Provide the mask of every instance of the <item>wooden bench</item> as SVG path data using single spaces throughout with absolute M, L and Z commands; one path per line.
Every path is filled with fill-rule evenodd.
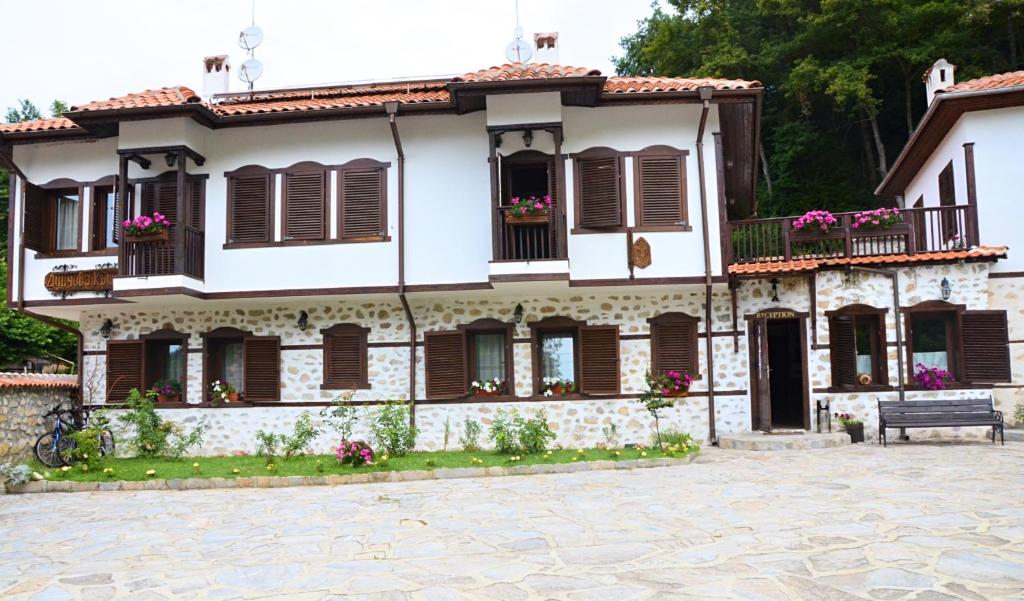
M 995 442 L 995 433 L 998 428 L 1001 441 L 1005 445 L 1003 433 L 1003 417 L 1001 412 L 994 410 L 992 398 L 986 399 L 969 399 L 922 401 L 878 401 L 879 419 L 879 442 L 887 445 L 886 428 L 900 428 L 902 437 L 907 428 L 981 426 L 992 427 L 992 441 Z

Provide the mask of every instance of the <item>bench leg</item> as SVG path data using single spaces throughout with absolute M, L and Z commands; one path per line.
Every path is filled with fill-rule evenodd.
M 900 433 L 899 438 L 904 441 L 908 441 L 910 440 L 909 435 L 906 434 L 906 428 L 900 428 Z
M 1005 446 L 1004 427 L 1003 425 L 1000 425 L 999 430 L 1000 431 L 1000 435 L 1001 445 Z M 994 440 L 994 435 L 993 438 Z

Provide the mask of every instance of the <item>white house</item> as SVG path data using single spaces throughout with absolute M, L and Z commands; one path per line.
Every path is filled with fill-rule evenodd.
M 945 211 L 946 218 L 935 224 L 944 237 L 982 239 L 1014 245 L 1021 229 L 1016 219 L 1021 215 L 1019 181 L 1021 166 L 1018 145 L 1024 133 L 1024 71 L 1004 73 L 956 83 L 954 66 L 941 58 L 924 76 L 929 105 L 927 111 L 887 176 L 875 192 L 880 196 L 901 199 L 904 205 L 930 211 Z M 1006 311 L 1009 316 L 1009 342 L 1013 359 L 1013 381 L 994 385 L 997 403 L 1008 416 L 1017 403 L 1024 402 L 1024 317 L 1021 312 L 1021 297 L 1024 292 L 1024 258 L 1011 252 L 1005 260 L 993 264 L 988 274 L 988 302 L 991 309 Z M 950 208 L 959 205 L 972 207 L 967 214 L 952 213 Z
M 627 442 L 649 439 L 650 418 L 635 401 L 645 387 L 645 372 L 686 371 L 698 379 L 667 417 L 669 427 L 714 440 L 721 432 L 816 428 L 818 402 L 871 419 L 878 398 L 990 395 L 993 382 L 1009 379 L 1004 336 L 964 345 L 978 326 L 1005 330 L 1005 314 L 989 312 L 988 275 L 1006 248 L 985 246 L 972 230 L 955 244 L 927 229 L 938 219 L 973 219 L 974 204 L 914 209 L 891 228 L 868 232 L 852 227 L 853 215 L 839 215 L 839 227 L 821 235 L 795 231 L 793 219 L 753 220 L 762 84 L 740 80 L 605 76 L 593 70 L 548 64 L 509 64 L 452 78 L 218 94 L 203 99 L 187 87 L 168 87 L 76 106 L 63 118 L 0 126 L 0 156 L 12 168 L 8 306 L 36 315 L 79 321 L 84 402 L 109 405 L 165 379 L 185 385 L 180 398 L 161 406 L 172 418 L 210 422 L 206 452 L 251 449 L 256 428 L 288 429 L 297 415 L 354 390 L 353 403 L 373 406 L 389 399 L 411 400 L 422 448 L 440 447 L 446 424 L 457 430 L 468 416 L 485 422 L 498 408 L 545 409 L 562 445 L 599 443 L 603 425 L 616 424 Z M 909 374 L 921 359 L 950 368 L 958 381 L 947 391 L 916 390 Z M 117 224 L 159 212 L 172 224 L 166 232 L 139 238 Z M 210 383 L 231 381 L 243 394 L 235 404 L 210 403 Z M 499 395 L 467 394 L 473 381 L 497 378 L 502 384 Z M 528 197 L 540 207 L 517 216 L 512 205 Z M 203 61 L 208 75 L 219 59 Z

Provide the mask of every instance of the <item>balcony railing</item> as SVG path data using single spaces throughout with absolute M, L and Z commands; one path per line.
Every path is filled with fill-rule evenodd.
M 169 240 L 132 241 L 127 238 L 122 244 L 121 275 L 130 276 L 184 275 L 200 279 L 204 278 L 204 233 L 198 229 L 186 226 L 172 226 Z M 175 242 L 178 235 L 183 235 L 183 253 L 181 261 L 176 261 L 175 252 Z
M 497 259 L 507 261 L 523 261 L 564 258 L 559 238 L 560 229 L 558 220 L 562 218 L 556 207 L 552 207 L 543 219 L 536 217 L 532 223 L 517 223 L 507 215 L 508 207 L 498 207 L 498 230 Z
M 761 219 L 728 222 L 726 246 L 729 263 L 741 263 L 788 260 L 805 258 L 825 259 L 920 253 L 969 248 L 978 244 L 976 213 L 976 207 L 972 205 L 949 206 L 900 209 L 904 221 L 885 228 L 872 229 L 852 228 L 855 212 L 834 214 L 838 221 L 837 227 L 827 232 L 806 232 L 794 230 L 792 224 L 796 217 Z

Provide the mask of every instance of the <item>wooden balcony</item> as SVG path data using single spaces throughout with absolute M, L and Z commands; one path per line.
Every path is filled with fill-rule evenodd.
M 979 244 L 975 205 L 952 206 L 900 209 L 904 222 L 880 229 L 854 229 L 852 225 L 856 213 L 835 213 L 838 225 L 828 232 L 812 232 L 794 231 L 792 224 L 796 217 L 760 219 L 729 222 L 724 246 L 729 263 L 747 263 L 801 259 L 827 259 L 924 253 L 970 248 Z
M 527 261 L 557 259 L 566 259 L 564 238 L 564 217 L 560 215 L 557 207 L 552 207 L 543 219 L 535 219 L 527 223 L 517 222 L 507 214 L 509 207 L 499 205 L 497 227 L 497 261 Z
M 131 276 L 185 275 L 198 279 L 204 279 L 204 232 L 188 226 L 172 225 L 169 239 L 134 241 L 127 239 L 121 244 L 120 275 Z M 183 236 L 183 251 L 180 257 L 176 257 L 176 239 L 179 235 Z

